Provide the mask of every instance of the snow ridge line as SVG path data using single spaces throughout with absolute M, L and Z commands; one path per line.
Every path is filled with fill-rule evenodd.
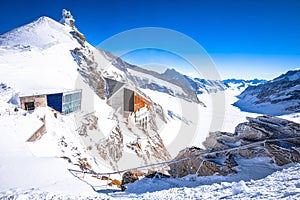
M 196 154 L 190 157 L 187 157 L 177 160 L 168 161 L 151 164 L 137 167 L 128 169 L 111 172 L 103 173 L 95 173 L 95 172 L 91 170 L 83 171 L 71 169 L 67 169 L 71 172 L 69 173 L 76 172 L 83 172 L 88 174 L 92 174 L 97 176 L 110 175 L 115 174 L 119 174 L 124 173 L 124 172 L 133 170 L 142 169 L 148 168 L 154 166 L 169 164 L 177 163 L 181 161 L 192 159 L 199 156 L 204 156 L 203 161 L 207 159 L 204 158 L 206 157 L 213 154 L 230 152 L 235 150 L 244 149 L 245 149 L 259 145 L 264 144 L 267 142 L 287 141 L 296 139 L 300 139 L 300 137 L 288 137 L 290 138 L 285 138 L 271 139 L 260 141 L 249 144 L 244 145 L 237 147 L 229 148 L 222 150 L 214 151 L 206 153 L 202 153 Z M 200 166 L 202 163 L 201 161 Z

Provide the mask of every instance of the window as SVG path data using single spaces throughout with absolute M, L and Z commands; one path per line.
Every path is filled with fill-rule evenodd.
M 62 113 L 64 114 L 68 114 L 77 110 L 80 110 L 81 106 L 81 91 L 77 91 L 73 93 L 64 94 L 63 96 L 62 109 Z
M 24 103 L 25 107 L 25 110 L 34 110 L 35 109 L 34 102 L 26 102 Z

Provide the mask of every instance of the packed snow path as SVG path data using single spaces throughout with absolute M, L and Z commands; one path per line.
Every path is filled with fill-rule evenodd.
M 223 182 L 209 185 L 202 185 L 195 187 L 186 187 L 182 184 L 189 182 L 182 179 L 151 179 L 145 180 L 145 183 L 141 184 L 137 184 L 132 187 L 130 191 L 124 192 L 108 193 L 106 194 L 102 193 L 86 196 L 75 196 L 67 194 L 60 194 L 42 191 L 36 188 L 32 188 L 27 190 L 15 189 L 0 192 L 0 199 L 81 199 L 290 199 L 300 199 L 300 164 L 292 164 L 289 168 L 278 171 L 262 179 L 258 180 L 231 182 L 226 182 L 226 178 Z M 151 188 L 156 192 L 147 192 L 143 193 L 143 188 L 149 189 L 147 188 Z

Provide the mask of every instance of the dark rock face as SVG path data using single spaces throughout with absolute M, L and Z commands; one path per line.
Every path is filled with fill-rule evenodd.
M 108 162 L 112 167 L 113 169 L 117 170 L 117 163 L 121 158 L 123 154 L 123 147 L 124 149 L 123 140 L 123 136 L 121 131 L 119 127 L 117 125 L 111 132 L 109 136 L 102 141 L 99 141 L 99 142 L 96 146 L 97 151 L 101 158 Z
M 300 125 L 291 121 L 269 116 L 261 116 L 256 118 L 247 118 L 248 122 L 242 123 L 237 126 L 234 133 L 218 132 L 209 133 L 211 134 L 203 143 L 206 149 L 205 150 L 194 147 L 185 149 L 179 152 L 178 156 L 173 161 L 178 161 L 169 165 L 170 169 L 169 173 L 174 177 L 182 177 L 191 174 L 196 174 L 199 176 L 209 176 L 214 174 L 225 175 L 235 173 L 235 167 L 238 165 L 235 159 L 238 157 L 249 159 L 257 157 L 269 157 L 276 164 L 280 166 L 300 161 Z

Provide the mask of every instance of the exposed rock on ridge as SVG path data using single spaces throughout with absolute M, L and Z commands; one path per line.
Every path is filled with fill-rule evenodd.
M 217 132 L 210 133 L 210 135 L 203 144 L 206 148 L 206 150 L 194 147 L 185 149 L 179 152 L 178 156 L 173 160 L 178 162 L 170 164 L 170 169 L 169 173 L 174 177 L 182 177 L 191 174 L 196 174 L 199 176 L 207 176 L 215 174 L 222 175 L 232 174 L 236 172 L 235 167 L 238 166 L 236 159 L 239 158 L 244 158 L 249 159 L 257 157 L 268 157 L 274 163 L 280 166 L 295 162 L 300 162 L 300 125 L 291 121 L 274 117 L 266 116 L 262 116 L 255 118 L 247 118 L 248 122 L 241 123 L 235 128 L 235 133 Z

